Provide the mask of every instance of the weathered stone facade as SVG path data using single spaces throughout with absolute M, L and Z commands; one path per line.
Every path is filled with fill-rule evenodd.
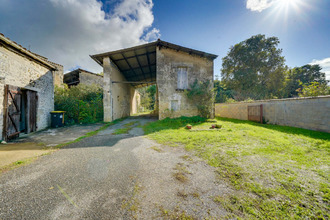
M 161 48 L 162 49 L 157 48 L 157 84 L 158 90 L 159 112 L 159 119 L 163 119 L 167 117 L 173 118 L 183 116 L 193 116 L 198 115 L 197 107 L 189 100 L 182 90 L 178 89 L 178 68 L 186 68 L 187 72 L 188 88 L 195 80 L 202 81 L 211 81 L 213 86 L 213 61 L 196 55 L 191 55 L 187 53 L 171 49 Z
M 91 74 L 87 72 L 81 71 L 83 72 L 80 72 L 79 76 L 80 80 L 80 84 L 81 83 L 85 84 L 90 85 L 94 84 L 99 86 L 102 87 L 103 87 L 103 76 L 101 75 L 95 74 Z
M 75 70 L 65 74 L 63 80 L 63 82 L 69 86 L 72 86 L 80 84 L 91 85 L 96 85 L 102 87 L 104 82 L 103 77 L 102 75 L 97 74 L 81 69 L 77 69 Z
M 267 123 L 281 125 L 296 127 L 319 131 L 330 132 L 330 96 L 323 96 L 319 97 L 297 98 L 290 99 L 266 100 L 251 102 L 227 103 L 215 104 L 215 112 L 216 116 L 244 120 L 248 120 L 248 106 L 263 105 L 263 115 L 264 119 Z
M 56 70 L 54 71 L 53 72 L 54 86 L 62 87 L 63 85 L 63 78 L 64 76 L 63 71 L 63 67 L 62 65 L 51 62 L 50 63 L 56 67 Z
M 0 42 L 0 131 L 1 139 L 3 139 L 2 135 L 4 119 L 3 110 L 4 112 L 4 91 L 5 85 L 10 85 L 19 87 L 28 90 L 37 92 L 38 99 L 37 104 L 37 117 L 36 121 L 38 130 L 46 128 L 50 125 L 50 112 L 54 110 L 54 83 L 53 74 L 56 69 L 53 65 L 49 64 L 40 60 L 27 50 L 6 38 L 1 35 Z
M 64 76 L 63 66 L 59 64 L 49 61 L 48 58 L 45 57 L 35 53 L 32 54 L 36 56 L 39 58 L 40 58 L 50 64 L 56 68 L 57 69 L 53 71 L 54 86 L 57 86 L 62 87 L 63 85 L 63 74 Z

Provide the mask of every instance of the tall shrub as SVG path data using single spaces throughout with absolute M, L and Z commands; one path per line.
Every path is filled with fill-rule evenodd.
M 65 88 L 57 87 L 55 89 L 55 110 L 66 111 L 66 121 L 69 123 L 92 123 L 104 120 L 103 119 L 103 92 L 102 88 L 96 85 L 92 85 L 78 84 L 80 85 L 69 88 L 65 84 Z

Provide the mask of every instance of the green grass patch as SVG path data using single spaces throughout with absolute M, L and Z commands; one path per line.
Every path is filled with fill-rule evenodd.
M 184 211 L 178 209 L 177 207 L 173 210 L 168 210 L 164 209 L 162 206 L 158 208 L 160 212 L 161 218 L 165 219 L 174 220 L 193 220 L 198 219 L 190 215 L 186 215 L 188 214 Z
M 152 149 L 160 153 L 164 151 L 160 148 L 156 146 L 153 146 L 148 149 Z
M 329 197 L 330 138 L 330 134 L 326 133 L 291 127 L 259 124 L 253 122 L 220 118 L 211 121 L 198 117 L 182 117 L 177 119 L 166 119 L 150 123 L 144 126 L 145 133 L 151 138 L 162 144 L 166 144 L 174 147 L 183 146 L 186 150 L 194 152 L 198 156 L 204 159 L 210 165 L 216 167 L 220 179 L 225 181 L 236 192 L 231 195 L 220 195 L 214 199 L 231 214 L 227 217 L 242 218 L 273 218 L 282 219 L 309 218 L 313 219 L 320 218 L 329 218 Z M 193 128 L 200 129 L 207 129 L 215 123 L 223 126 L 218 132 L 205 131 L 191 132 L 185 128 L 186 124 L 192 124 Z
M 133 129 L 133 126 L 134 128 L 136 124 L 140 122 L 137 121 L 133 121 L 131 122 L 124 125 L 123 124 L 123 128 L 116 129 L 112 134 L 116 135 L 123 134 L 128 134 L 131 129 Z

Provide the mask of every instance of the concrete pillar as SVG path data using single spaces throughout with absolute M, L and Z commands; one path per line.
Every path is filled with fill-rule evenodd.
M 104 78 L 103 76 L 104 81 L 103 92 L 104 92 L 103 96 L 104 114 L 104 122 L 110 122 L 113 120 L 112 113 L 112 92 L 111 73 L 112 68 L 111 66 L 111 62 L 109 57 L 104 57 L 103 60 L 103 68 Z

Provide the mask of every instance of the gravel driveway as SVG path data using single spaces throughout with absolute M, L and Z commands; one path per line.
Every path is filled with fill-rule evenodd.
M 215 196 L 230 192 L 224 183 L 217 178 L 214 169 L 181 148 L 172 148 L 160 145 L 143 136 L 143 132 L 139 125 L 152 121 L 152 119 L 139 119 L 129 118 L 101 132 L 97 135 L 68 146 L 50 155 L 44 156 L 32 164 L 7 172 L 0 177 L 0 219 L 155 219 L 175 219 L 180 217 L 203 218 L 220 218 L 225 212 L 214 199 Z M 128 134 L 113 135 L 114 130 L 134 121 L 140 121 Z

